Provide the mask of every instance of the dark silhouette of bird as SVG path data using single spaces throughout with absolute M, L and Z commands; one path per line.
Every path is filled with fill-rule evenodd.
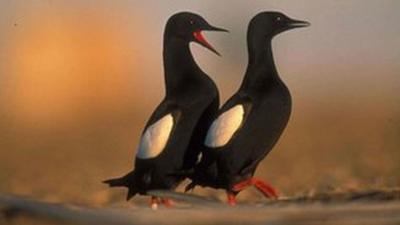
M 185 190 L 189 190 L 198 185 L 226 189 L 228 197 L 228 203 L 232 205 L 236 204 L 236 195 L 248 186 L 254 186 L 267 197 L 278 197 L 273 187 L 259 179 L 253 178 L 257 166 L 262 161 L 275 145 L 287 125 L 291 112 L 291 96 L 287 87 L 278 74 L 274 62 L 271 43 L 273 37 L 282 32 L 295 28 L 309 26 L 308 22 L 294 20 L 279 12 L 263 12 L 258 14 L 250 21 L 247 36 L 249 58 L 247 70 L 243 81 L 239 89 L 222 107 L 209 129 L 205 139 L 200 163 L 196 167 L 191 177 L 193 182 L 187 186 Z
M 201 31 L 228 31 L 213 26 L 200 16 L 189 12 L 181 12 L 169 17 L 164 33 L 163 55 L 166 93 L 164 98 L 152 114 L 146 125 L 142 134 L 136 155 L 134 170 L 122 177 L 103 181 L 113 187 L 123 186 L 128 188 L 127 201 L 137 194 L 146 195 L 147 191 L 156 189 L 165 190 L 173 190 L 186 177 L 170 175 L 180 171 L 191 169 L 195 164 L 208 128 L 218 110 L 219 104 L 219 94 L 216 86 L 209 76 L 202 71 L 196 63 L 190 50 L 189 43 L 195 42 L 207 48 L 215 53 L 220 54 L 206 41 Z M 151 201 L 152 207 L 157 207 L 157 204 L 162 203 L 166 205 L 170 204 L 170 199 L 162 199 L 152 196 Z

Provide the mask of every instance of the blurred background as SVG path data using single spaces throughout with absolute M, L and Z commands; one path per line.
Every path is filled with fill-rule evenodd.
M 400 187 L 400 25 L 400 0 L 350 0 L 346 1 L 324 0 L 303 0 L 299 1 L 279 0 L 166 1 L 158 0 L 136 1 L 76 0 L 68 1 L 46 0 L 1 0 L 0 8 L 0 192 L 32 196 L 51 201 L 93 205 L 124 204 L 125 189 L 109 189 L 100 182 L 104 179 L 121 175 L 131 169 L 141 131 L 150 114 L 163 97 L 162 36 L 165 23 L 169 16 L 176 12 L 187 10 L 201 14 L 212 24 L 230 29 L 230 34 L 206 33 L 207 39 L 223 54 L 222 58 L 194 44 L 190 47 L 200 67 L 215 80 L 220 90 L 223 102 L 239 87 L 247 62 L 246 39 L 247 22 L 259 11 L 279 10 L 294 18 L 306 20 L 313 24 L 309 28 L 290 31 L 276 37 L 273 42 L 274 52 L 279 73 L 291 91 L 294 105 L 291 120 L 279 143 L 258 169 L 257 175 L 269 181 L 284 195 L 292 196 L 317 190 L 343 190 Z M 260 196 L 251 190 L 240 194 L 241 198 L 256 199 Z M 218 196 L 224 192 L 199 189 L 196 193 Z

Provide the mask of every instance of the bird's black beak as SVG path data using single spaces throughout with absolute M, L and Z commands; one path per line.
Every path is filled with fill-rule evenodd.
M 221 28 L 216 27 L 209 25 L 207 25 L 207 26 L 200 30 L 193 32 L 193 34 L 195 41 L 204 47 L 208 49 L 213 52 L 219 56 L 221 56 L 219 52 L 215 50 L 215 49 L 205 38 L 201 32 L 204 31 L 216 31 L 225 32 L 229 32 L 228 30 Z
M 297 28 L 306 27 L 310 26 L 311 24 L 309 22 L 305 21 L 291 19 L 288 24 L 289 29 Z
M 229 34 L 229 31 L 225 29 L 209 25 L 207 27 L 202 30 L 209 31 L 215 31 L 224 32 L 228 32 Z

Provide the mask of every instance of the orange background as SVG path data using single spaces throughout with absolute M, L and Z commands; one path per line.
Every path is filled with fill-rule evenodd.
M 152 110 L 163 97 L 162 36 L 164 25 L 169 16 L 178 11 L 187 10 L 199 13 L 212 24 L 230 29 L 230 34 L 206 33 L 207 39 L 223 54 L 222 59 L 195 44 L 191 47 L 199 65 L 217 82 L 223 101 L 235 91 L 240 83 L 247 63 L 245 34 L 248 21 L 258 12 L 266 10 L 279 10 L 294 18 L 308 20 L 313 25 L 309 28 L 290 31 L 275 38 L 273 42 L 275 58 L 279 72 L 293 95 L 294 109 L 290 122 L 278 145 L 263 162 L 258 171 L 259 176 L 267 179 L 285 194 L 291 195 L 316 190 L 392 187 L 400 185 L 400 138 L 400 73 L 400 26 L 399 1 L 316 1 L 217 1 L 138 1 L 0 1 L 0 192 L 31 195 L 51 200 L 98 204 L 123 200 L 124 190 L 110 190 L 99 182 L 103 179 L 123 174 L 131 168 L 140 132 Z M 253 196 L 251 191 L 242 196 Z

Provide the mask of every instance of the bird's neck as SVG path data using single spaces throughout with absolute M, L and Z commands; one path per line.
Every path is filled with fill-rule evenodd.
M 254 38 L 248 38 L 248 50 L 249 58 L 248 65 L 244 80 L 242 84 L 241 88 L 256 88 L 258 87 L 263 88 L 270 85 L 273 82 L 281 82 L 275 64 L 273 57 L 272 44 L 271 39 L 265 40 L 265 38 L 258 40 Z
M 177 38 L 170 38 L 166 37 L 164 40 L 164 46 L 163 55 L 164 65 L 164 69 L 166 88 L 167 94 L 175 90 L 186 83 L 196 80 L 197 77 L 202 75 L 203 73 L 196 63 L 190 50 L 189 43 Z

